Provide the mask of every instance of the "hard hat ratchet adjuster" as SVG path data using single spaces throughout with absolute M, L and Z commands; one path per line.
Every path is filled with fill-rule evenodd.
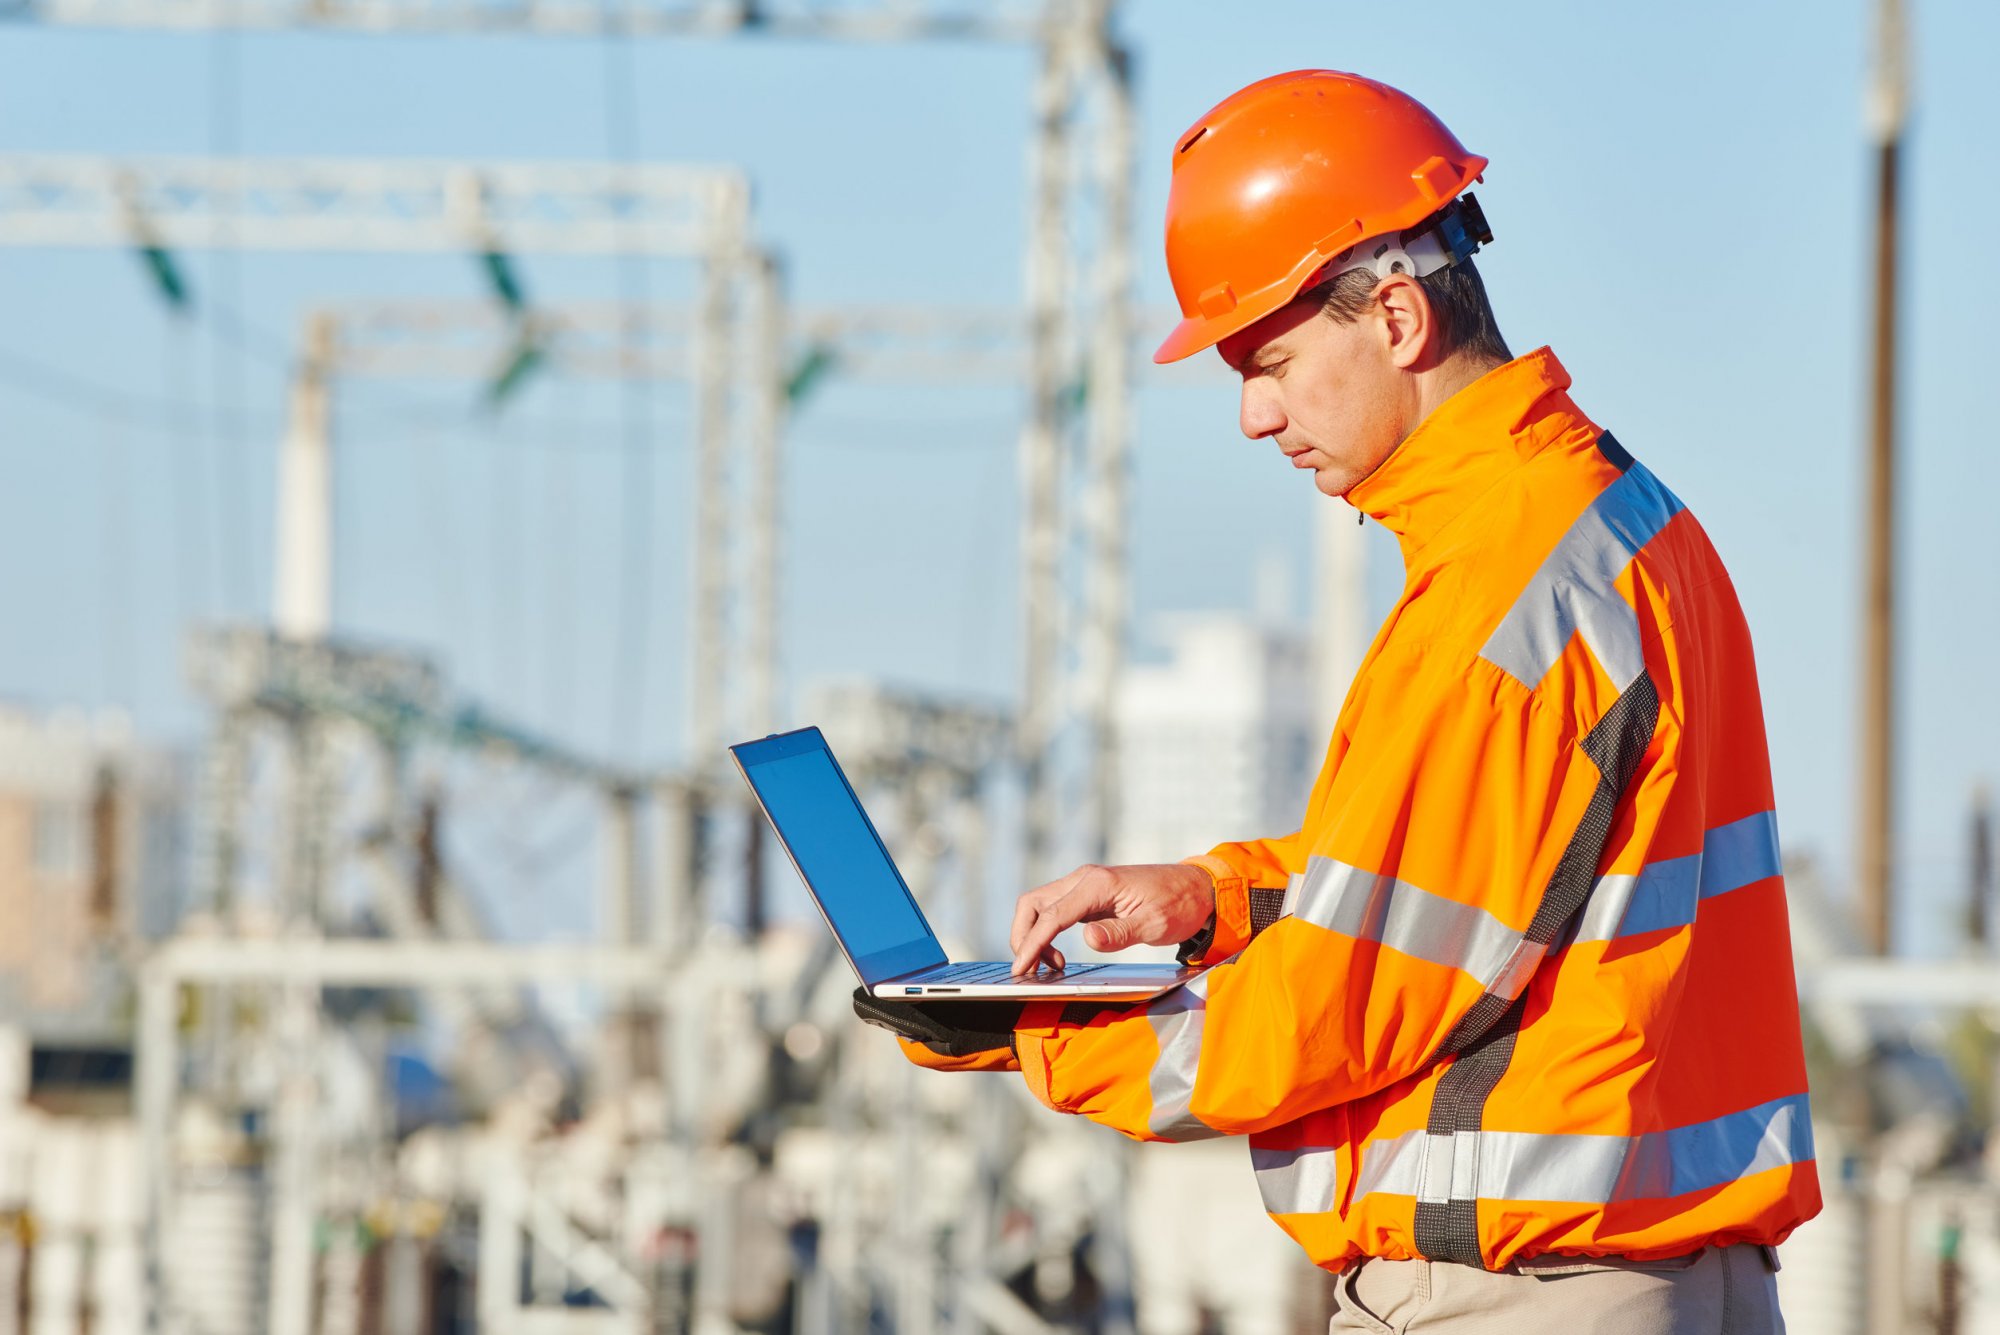
M 1355 270 L 1370 269 L 1380 281 L 1400 272 L 1420 279 L 1461 262 L 1493 238 L 1477 200 L 1468 193 L 1453 201 L 1416 228 L 1398 235 L 1370 238 L 1350 247 L 1322 266 L 1304 285 L 1308 289 Z

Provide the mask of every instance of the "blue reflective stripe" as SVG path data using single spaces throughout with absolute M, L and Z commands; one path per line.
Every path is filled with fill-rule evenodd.
M 1693 924 L 1699 901 L 1721 895 L 1781 874 L 1782 864 L 1774 812 L 1765 811 L 1706 831 L 1702 852 L 1645 864 L 1637 874 L 1613 874 L 1600 877 L 1573 939 L 1604 942 Z
M 1801 1093 L 1711 1120 L 1638 1137 L 1634 1161 L 1643 1168 L 1655 1168 L 1664 1160 L 1664 1190 L 1654 1178 L 1641 1174 L 1630 1179 L 1643 1195 L 1679 1195 L 1710 1189 L 1777 1166 L 1808 1161 L 1815 1155 L 1807 1096 Z
M 1573 635 L 1580 633 L 1616 689 L 1623 692 L 1645 667 L 1636 613 L 1615 588 L 1615 581 L 1635 556 L 1684 506 L 1641 464 L 1636 464 L 1598 495 L 1544 560 L 1481 651 L 1481 656 L 1531 689 L 1545 677 Z
M 1763 812 L 1711 830 L 1704 837 L 1700 896 L 1705 899 L 1781 874 L 1782 862 L 1774 812 Z
M 1418 1197 L 1442 1175 L 1471 1184 L 1479 1199 L 1603 1204 L 1670 1198 L 1714 1189 L 1770 1169 L 1811 1161 L 1815 1155 L 1807 1096 L 1799 1093 L 1694 1124 L 1632 1136 L 1483 1131 L 1434 1136 L 1421 1129 L 1363 1145 L 1353 1194 L 1357 1199 L 1376 1192 Z M 1252 1150 L 1252 1160 L 1267 1209 L 1274 1215 L 1331 1211 L 1339 1199 L 1336 1147 L 1308 1147 L 1294 1150 Z
M 1648 864 L 1636 875 L 1608 875 L 1599 879 L 1576 935 L 1577 940 L 1608 940 L 1692 924 L 1694 919 L 1703 855 L 1693 854 Z

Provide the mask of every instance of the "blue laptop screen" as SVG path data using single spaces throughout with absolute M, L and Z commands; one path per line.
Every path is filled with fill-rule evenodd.
M 946 961 L 944 951 L 929 929 L 867 817 L 815 728 L 733 748 L 777 831 L 856 968 L 868 984 Z

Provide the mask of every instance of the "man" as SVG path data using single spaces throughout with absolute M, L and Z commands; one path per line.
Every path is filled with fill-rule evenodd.
M 1772 1248 L 1820 1207 L 1770 781 L 1750 640 L 1727 575 L 1699 525 L 1667 488 L 1570 400 L 1568 375 L 1549 349 L 1511 358 L 1469 256 L 1491 237 L 1468 189 L 1486 166 L 1415 100 L 1347 73 L 1304 71 L 1261 81 L 1225 100 L 1177 141 L 1167 223 L 1168 264 L 1184 316 L 1155 358 L 1170 362 L 1212 346 L 1241 378 L 1240 426 L 1398 536 L 1408 580 L 1351 687 L 1297 833 L 1221 846 L 1176 866 L 1084 867 L 1021 898 L 1012 929 L 1017 971 L 1063 963 L 1053 938 L 1076 923 L 1095 949 L 1183 941 L 1182 957 L 1216 964 L 1195 983 L 1139 1007 L 1029 1006 L 1021 1012 L 857 1003 L 926 1066 L 1019 1069 L 1039 1099 L 1144 1140 L 1246 1135 L 1266 1208 L 1317 1264 L 1340 1273 L 1337 1330 L 1510 1331 L 1559 1320 L 1565 1334 L 1779 1331 Z

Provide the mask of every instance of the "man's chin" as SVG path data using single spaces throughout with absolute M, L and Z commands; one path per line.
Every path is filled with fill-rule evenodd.
M 1330 468 L 1314 469 L 1313 483 L 1316 490 L 1331 498 L 1342 498 L 1360 480 L 1343 471 Z

